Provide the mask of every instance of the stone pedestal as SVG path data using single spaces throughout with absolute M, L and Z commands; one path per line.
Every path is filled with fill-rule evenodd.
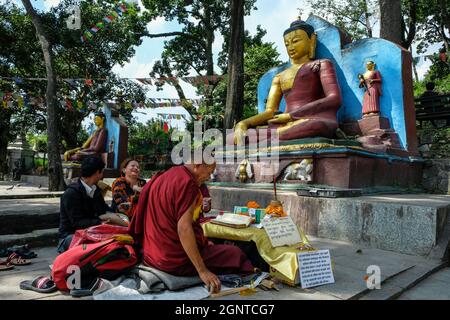
M 353 198 L 342 198 L 336 199 L 299 196 L 296 192 L 279 190 L 277 197 L 283 204 L 284 210 L 289 213 L 293 220 L 307 235 L 349 242 L 401 253 L 426 256 L 436 249 L 436 244 L 445 238 L 445 224 L 450 207 L 449 197 L 423 194 L 366 196 Z M 265 208 L 273 198 L 273 191 L 269 185 L 266 190 L 241 187 L 225 187 L 215 184 L 209 186 L 213 209 L 231 211 L 237 205 L 244 205 L 249 201 L 255 201 Z M 438 257 L 442 259 L 446 250 L 442 248 Z
M 263 154 L 255 150 L 247 150 L 247 158 L 251 165 L 253 176 L 245 182 L 250 183 L 271 183 L 275 174 L 277 181 L 283 183 L 300 183 L 316 185 L 323 185 L 342 188 L 366 188 L 386 186 L 391 187 L 395 186 L 407 188 L 419 187 L 421 183 L 423 167 L 423 159 L 408 156 L 408 154 L 401 156 L 378 152 L 371 152 L 364 149 L 355 141 L 316 138 L 312 139 L 301 139 L 282 144 L 277 147 L 272 148 L 270 153 Z M 241 162 L 237 158 L 238 151 L 229 154 L 226 163 L 218 164 L 216 169 L 215 182 L 239 182 L 236 172 Z M 313 167 L 312 176 L 312 181 L 291 180 L 283 181 L 287 168 L 293 164 L 299 164 L 305 159 L 311 159 Z M 269 172 L 270 160 L 278 153 L 278 169 L 273 173 Z
M 81 167 L 79 164 L 71 163 L 63 163 L 63 172 L 65 179 L 67 179 L 71 180 L 76 178 L 81 177 Z M 103 178 L 116 178 L 120 176 L 120 174 L 119 169 L 109 168 L 105 168 L 103 172 Z
M 370 151 L 380 153 L 386 153 L 406 157 L 410 154 L 402 148 L 398 134 L 392 129 L 388 118 L 378 115 L 373 115 L 364 117 L 353 124 L 347 124 L 343 126 L 344 131 L 355 133 L 361 136 L 356 140 L 361 143 L 364 148 Z
M 373 130 L 386 129 L 390 129 L 391 127 L 388 119 L 384 117 L 377 115 L 375 116 L 369 116 L 365 117 L 358 121 L 359 126 L 362 134 L 365 135 L 370 135 Z

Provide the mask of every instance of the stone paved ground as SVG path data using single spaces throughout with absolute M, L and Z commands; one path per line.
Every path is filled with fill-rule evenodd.
M 376 249 L 362 248 L 343 242 L 310 237 L 311 242 L 316 248 L 330 249 L 334 264 L 334 274 L 336 283 L 306 290 L 299 288 L 294 288 L 284 285 L 279 292 L 258 290 L 256 294 L 249 296 L 232 295 L 220 298 L 224 300 L 271 300 L 275 299 L 286 300 L 339 300 L 352 298 L 367 289 L 363 279 L 368 265 L 377 264 L 381 266 L 382 273 L 382 279 L 392 276 L 414 265 L 423 264 L 425 259 Z M 16 267 L 12 270 L 0 272 L 0 300 L 26 300 L 75 299 L 59 292 L 47 295 L 19 289 L 19 283 L 24 280 L 29 280 L 39 275 L 45 275 L 50 273 L 50 267 L 56 255 L 55 247 L 33 249 L 38 254 L 38 258 L 32 260 L 33 264 L 28 266 Z M 440 287 L 442 292 L 449 288 L 450 280 L 450 271 L 446 278 L 442 276 L 436 281 L 431 282 Z M 425 293 L 433 290 L 425 287 Z M 414 299 L 418 293 L 410 297 Z M 401 298 L 408 298 L 407 294 Z M 361 254 L 357 252 L 361 248 Z M 449 294 L 445 298 L 450 299 Z
M 397 299 L 402 300 L 450 300 L 450 268 L 448 267 L 432 275 L 420 283 L 403 294 Z

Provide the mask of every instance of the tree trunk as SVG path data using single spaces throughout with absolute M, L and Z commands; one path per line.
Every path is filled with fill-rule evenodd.
M 364 7 L 365 21 L 366 25 L 367 33 L 368 38 L 372 38 L 373 36 L 373 31 L 371 26 L 369 13 L 368 8 L 367 0 L 364 0 Z
M 9 141 L 11 114 L 10 112 L 3 110 L 0 115 L 0 176 L 3 178 L 6 173 L 7 175 L 8 171 L 7 156 L 7 149 Z
M 214 32 L 211 21 L 212 17 L 211 9 L 206 4 L 204 10 L 206 36 L 205 34 L 206 46 L 206 57 L 207 69 L 206 76 L 213 76 L 214 74 L 213 46 L 214 40 Z M 213 104 L 212 87 L 208 80 L 206 85 L 205 83 L 205 99 L 207 107 L 212 107 Z
M 381 16 L 380 22 L 381 26 L 380 33 L 380 37 L 398 44 L 401 45 L 403 37 L 402 32 L 402 19 L 403 19 L 401 11 L 401 0 L 379 0 Z
M 229 129 L 234 127 L 234 123 L 242 117 L 244 96 L 244 0 L 231 0 L 230 9 L 231 13 L 230 28 L 230 33 L 228 59 L 228 77 L 227 90 L 226 105 L 224 123 L 224 128 Z
M 39 15 L 37 14 L 29 0 L 21 0 L 28 14 L 31 18 L 33 24 L 36 30 L 36 34 L 39 40 L 41 45 L 45 63 L 47 76 L 47 88 L 46 92 L 47 114 L 48 156 L 49 163 L 48 170 L 49 182 L 48 191 L 61 191 L 65 189 L 60 153 L 60 141 L 57 126 L 57 116 L 56 81 L 56 77 L 53 66 L 53 59 L 50 44 L 47 37 Z
M 417 81 L 418 83 L 419 79 L 417 69 L 416 63 L 415 62 L 413 57 L 412 63 L 413 71 L 416 83 Z M 413 52 L 412 47 L 410 47 L 410 51 L 411 53 Z
M 439 0 L 439 5 L 441 10 L 442 18 L 442 23 L 447 29 L 450 33 L 450 13 L 448 9 L 448 5 L 446 2 L 446 0 Z
M 405 48 L 409 48 L 411 45 L 415 37 L 416 33 L 417 11 L 416 7 L 417 7 L 416 1 L 414 0 L 410 0 L 409 15 L 410 16 L 408 29 L 402 17 L 402 24 L 404 40 L 402 42 L 402 46 Z

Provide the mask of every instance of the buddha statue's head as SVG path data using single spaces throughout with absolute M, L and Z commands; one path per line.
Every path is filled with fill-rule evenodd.
M 101 111 L 95 113 L 94 121 L 95 125 L 99 128 L 103 128 L 105 123 L 106 115 Z
M 290 26 L 283 34 L 286 47 L 288 54 L 290 58 L 293 62 L 298 61 L 310 60 L 315 58 L 315 54 L 317 43 L 317 35 L 314 31 L 313 26 L 301 20 L 295 20 Z

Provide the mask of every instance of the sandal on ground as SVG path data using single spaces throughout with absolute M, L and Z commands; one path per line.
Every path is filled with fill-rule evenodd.
M 14 267 L 15 266 L 6 261 L 0 261 L 0 271 L 4 271 L 13 269 Z
M 99 278 L 98 278 L 93 281 L 93 282 L 88 288 L 84 289 L 71 289 L 70 291 L 70 295 L 73 297 L 79 297 L 90 296 L 101 286 L 102 282 L 103 281 Z
M 7 249 L 7 250 L 9 253 L 10 254 L 15 253 L 25 259 L 30 259 L 38 257 L 36 256 L 38 255 L 34 252 L 30 251 L 29 247 L 28 245 L 25 245 L 21 246 L 14 246 Z
M 54 282 L 50 277 L 46 276 L 39 276 L 35 278 L 36 279 L 22 281 L 20 284 L 20 289 L 25 290 L 29 290 L 41 293 L 51 293 L 57 291 L 57 288 Z
M 26 259 L 24 259 L 19 255 L 15 253 L 13 253 L 7 258 L 6 262 L 16 266 L 28 265 L 31 264 L 31 261 Z

